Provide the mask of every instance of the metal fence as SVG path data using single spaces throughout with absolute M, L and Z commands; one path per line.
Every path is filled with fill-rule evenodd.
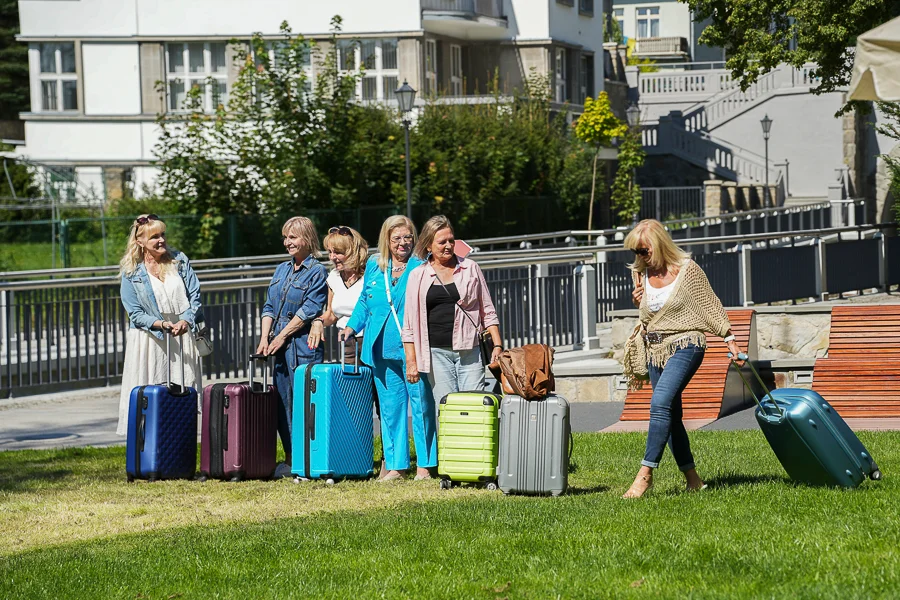
M 641 188 L 642 197 L 640 217 L 644 219 L 649 218 L 666 221 L 691 217 L 703 217 L 705 213 L 705 192 L 702 186 L 695 187 L 667 187 Z

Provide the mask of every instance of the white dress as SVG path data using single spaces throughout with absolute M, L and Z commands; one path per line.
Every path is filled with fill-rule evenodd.
M 127 432 L 129 401 L 132 389 L 141 385 L 166 384 L 168 374 L 165 338 L 160 340 L 146 330 L 131 328 L 127 331 L 125 359 L 120 397 L 119 416 L 117 434 L 124 436 Z M 173 382 L 195 388 L 198 392 L 202 389 L 200 359 L 195 346 L 192 334 L 188 332 L 170 340 L 172 355 L 171 373 Z M 177 272 L 168 273 L 164 282 L 150 275 L 153 292 L 164 320 L 174 323 L 179 320 L 179 315 L 190 307 L 183 281 Z M 181 366 L 184 357 L 184 381 L 182 381 Z
M 363 278 L 359 277 L 350 287 L 347 287 L 339 271 L 333 269 L 329 274 L 327 278 L 327 284 L 333 293 L 332 304 L 332 311 L 338 319 L 336 324 L 339 330 L 343 329 L 347 324 L 357 303 L 363 288 Z M 358 332 L 355 337 L 361 337 L 363 332 Z

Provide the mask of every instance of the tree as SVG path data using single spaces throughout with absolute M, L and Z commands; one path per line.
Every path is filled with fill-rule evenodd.
M 613 206 L 617 211 L 623 222 L 629 222 L 639 213 L 641 204 L 641 191 L 635 180 L 634 175 L 637 169 L 643 165 L 645 156 L 641 138 L 641 131 L 639 127 L 634 127 L 626 132 L 619 147 L 618 160 L 618 166 L 613 186 L 611 198 Z
M 577 138 L 594 149 L 590 197 L 588 213 L 588 230 L 592 229 L 597 167 L 600 151 L 604 147 L 611 146 L 611 139 L 626 135 L 628 129 L 627 125 L 616 117 L 613 112 L 606 92 L 601 92 L 595 100 L 589 97 L 585 100 L 583 113 L 575 123 L 575 134 Z
M 27 45 L 17 42 L 14 36 L 19 32 L 18 13 L 18 0 L 0 0 L 0 119 L 17 119 L 19 112 L 29 110 L 29 87 L 28 54 Z
M 812 92 L 819 94 L 830 92 L 849 84 L 852 66 L 852 50 L 857 36 L 900 14 L 900 2 L 883 0 L 683 0 L 694 12 L 695 21 L 712 20 L 699 39 L 701 43 L 724 48 L 728 57 L 726 64 L 745 90 L 763 75 L 784 62 L 798 68 L 809 62 L 817 65 L 813 76 L 819 78 L 819 84 Z

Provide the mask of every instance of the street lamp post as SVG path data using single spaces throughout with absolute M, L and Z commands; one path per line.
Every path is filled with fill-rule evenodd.
M 407 200 L 407 217 L 412 219 L 411 171 L 410 166 L 410 150 L 409 133 L 411 121 L 411 112 L 415 103 L 416 90 L 411 87 L 404 78 L 403 84 L 395 92 L 398 100 L 405 132 L 405 156 L 406 178 Z
M 626 110 L 626 118 L 629 129 L 630 130 L 629 135 L 635 135 L 635 130 L 638 126 L 640 121 L 640 108 L 633 101 L 630 106 Z M 636 168 L 633 167 L 632 178 L 632 191 L 636 183 Z M 640 209 L 633 214 L 633 226 L 637 225 Z
M 773 121 L 766 114 L 760 122 L 762 127 L 765 145 L 765 194 L 768 196 L 769 192 L 768 145 L 770 132 Z M 764 204 L 765 206 L 765 199 Z

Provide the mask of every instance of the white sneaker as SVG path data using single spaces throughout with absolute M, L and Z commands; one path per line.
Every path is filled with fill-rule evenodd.
M 279 479 L 284 478 L 291 477 L 291 465 L 283 462 L 282 462 L 277 465 L 273 475 L 273 479 Z

